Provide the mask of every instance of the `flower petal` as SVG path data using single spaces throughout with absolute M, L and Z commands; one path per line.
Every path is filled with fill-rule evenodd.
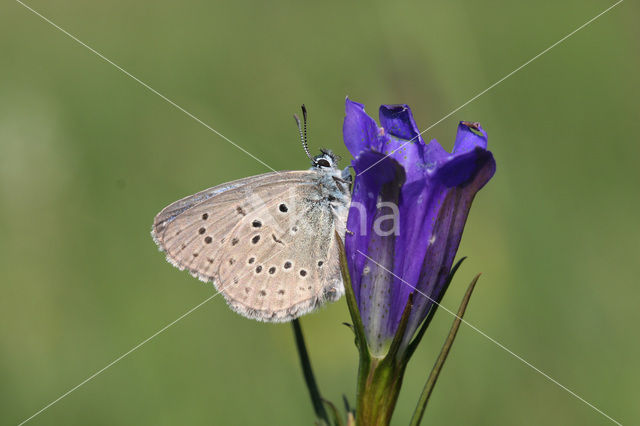
M 343 136 L 346 147 L 355 159 L 359 154 L 366 149 L 372 148 L 372 145 L 377 148 L 378 127 L 375 121 L 364 112 L 364 105 L 353 101 L 347 98 L 345 102 L 345 117 L 343 125 Z
M 447 152 L 435 139 L 425 146 L 424 153 L 424 162 L 426 170 L 432 170 L 436 168 L 445 162 L 451 154 Z
M 491 153 L 478 147 L 472 151 L 461 155 L 450 154 L 446 157 L 440 157 L 436 168 L 428 172 L 421 181 L 408 182 L 402 187 L 399 207 L 400 227 L 395 246 L 395 261 L 392 269 L 396 277 L 391 287 L 392 299 L 388 334 L 394 334 L 409 296 L 416 287 L 419 291 L 414 300 L 414 305 L 406 332 L 407 341 L 402 343 L 404 348 L 427 313 L 431 303 L 428 297 L 439 301 L 441 291 L 453 262 L 462 234 L 471 203 L 476 193 L 491 177 L 495 171 L 495 162 Z
M 432 179 L 437 179 L 447 187 L 460 186 L 473 179 L 481 169 L 489 163 L 493 163 L 493 171 L 491 175 L 495 172 L 495 162 L 491 153 L 478 147 L 472 151 L 466 152 L 461 155 L 452 155 L 450 159 L 440 167 L 434 175 Z
M 392 135 L 400 139 L 409 140 L 424 145 L 422 138 L 414 120 L 411 110 L 407 105 L 382 105 L 379 110 L 379 117 L 380 123 L 387 133 Z
M 370 351 L 375 354 L 383 354 L 394 336 L 386 331 L 393 328 L 388 324 L 393 295 L 389 289 L 394 277 L 383 271 L 381 267 L 392 271 L 395 254 L 395 236 L 394 228 L 397 222 L 397 206 L 401 187 L 404 181 L 404 173 L 402 167 L 394 160 L 380 153 L 368 150 L 363 152 L 353 163 L 356 173 L 369 169 L 366 173 L 357 174 L 354 186 L 354 191 L 347 223 L 346 252 L 353 286 L 361 316 L 364 324 Z
M 379 112 L 379 118 L 383 131 L 378 134 L 378 147 L 373 147 L 380 152 L 387 154 L 398 161 L 404 167 L 406 174 L 408 183 L 418 180 L 421 180 L 427 165 L 424 160 L 425 145 L 414 120 L 410 108 L 406 105 L 381 105 Z
M 495 172 L 495 162 L 490 152 L 477 148 L 467 156 L 475 157 L 473 162 L 467 158 L 464 163 L 457 164 L 453 161 L 440 169 L 434 178 L 432 190 L 425 188 L 425 195 L 431 198 L 426 204 L 432 205 L 425 216 L 421 236 L 403 248 L 419 259 L 424 259 L 419 268 L 419 275 L 415 281 L 418 289 L 425 297 L 416 297 L 403 344 L 403 349 L 408 344 L 433 303 L 439 303 L 443 296 L 442 291 L 451 268 L 457 251 L 472 202 L 476 194 L 489 180 Z M 461 164 L 467 164 L 474 163 L 474 170 L 469 178 L 469 168 L 461 167 L 457 186 L 450 186 L 452 179 L 452 168 Z M 416 268 L 411 265 L 409 270 L 403 271 L 403 278 L 410 283 L 406 277 L 413 278 Z M 397 255 L 402 256 L 399 246 L 396 250 Z M 406 297 L 413 289 L 409 288 Z
M 478 147 L 486 150 L 487 146 L 487 136 L 486 131 L 483 130 L 480 123 L 476 123 L 461 121 L 459 124 L 456 138 L 452 154 L 458 154 L 471 151 Z

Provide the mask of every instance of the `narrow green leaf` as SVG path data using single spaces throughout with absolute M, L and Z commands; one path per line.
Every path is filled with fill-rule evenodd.
M 422 324 L 420 329 L 410 344 L 409 344 L 405 353 L 405 362 L 407 362 L 412 356 L 423 337 L 439 306 L 439 304 L 453 279 L 455 274 L 463 262 L 468 257 L 464 256 L 452 268 L 441 292 L 440 300 L 436 300 L 437 303 L 432 304 Z
M 395 362 L 397 353 L 404 336 L 410 315 L 413 305 L 413 301 L 415 293 L 413 291 L 409 296 L 398 327 L 388 351 L 384 358 L 383 362 Z
M 351 281 L 348 266 L 344 244 L 341 237 L 337 232 L 335 233 L 339 251 L 340 267 L 341 270 L 347 303 L 353 323 L 352 327 L 356 337 L 361 358 L 364 357 L 370 359 L 363 323 L 358 309 L 357 302 Z
M 361 399 L 367 384 L 367 376 L 369 372 L 371 364 L 371 355 L 369 351 L 363 323 L 358 308 L 355 293 L 352 286 L 344 244 L 337 230 L 335 234 L 338 246 L 339 254 L 340 266 L 347 303 L 350 314 L 353 324 L 353 330 L 355 334 L 356 345 L 359 353 L 359 361 L 356 400 L 356 413 L 359 413 L 362 403 Z M 356 418 L 348 412 L 348 425 L 352 425 L 357 423 Z
M 327 425 L 329 425 L 329 419 L 326 411 L 323 402 L 319 389 L 317 385 L 306 346 L 302 330 L 298 319 L 294 319 L 292 323 L 296 344 L 302 369 L 306 384 L 308 388 L 314 410 L 318 420 L 323 422 Z
M 323 402 L 328 406 L 333 418 L 335 426 L 343 426 L 344 424 L 337 408 L 332 402 L 323 398 Z
M 474 288 L 481 274 L 478 274 L 470 283 L 460 306 L 456 317 L 453 323 L 448 336 L 435 363 L 423 390 L 409 426 L 418 426 L 422 419 L 430 396 L 433 391 L 434 387 L 454 341 Z
M 346 412 L 349 413 L 352 411 L 347 397 L 344 393 L 343 396 L 343 401 L 345 408 Z

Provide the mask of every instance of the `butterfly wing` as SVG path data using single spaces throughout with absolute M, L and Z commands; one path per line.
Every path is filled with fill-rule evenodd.
M 283 189 L 276 198 L 262 193 L 263 188 L 257 188 L 256 195 L 269 200 L 261 209 L 250 212 L 232 229 L 214 261 L 218 268 L 215 283 L 232 309 L 244 316 L 262 321 L 277 322 L 289 321 L 313 310 L 327 301 L 334 301 L 340 298 L 344 292 L 339 268 L 337 247 L 334 229 L 340 226 L 327 201 L 323 199 L 316 184 L 305 184 Z
M 343 293 L 333 229 L 337 224 L 328 202 L 324 199 L 313 171 L 293 171 L 265 174 L 232 182 L 203 191 L 171 204 L 156 216 L 152 232 L 153 239 L 166 254 L 168 261 L 181 270 L 186 269 L 203 281 L 213 281 L 233 309 L 245 316 L 265 321 L 287 321 L 308 312 L 326 300 L 337 300 Z
M 209 272 L 210 268 L 206 266 L 215 255 L 224 237 L 242 217 L 243 213 L 252 208 L 251 204 L 255 201 L 252 196 L 253 191 L 257 186 L 269 187 L 280 184 L 295 184 L 305 180 L 301 172 L 282 172 L 278 173 L 268 173 L 238 180 L 210 188 L 177 201 L 164 208 L 155 218 L 151 234 L 161 251 L 165 252 L 168 261 L 181 270 L 188 269 L 193 275 L 209 282 L 213 277 Z M 212 238 L 209 244 L 204 242 L 205 232 Z

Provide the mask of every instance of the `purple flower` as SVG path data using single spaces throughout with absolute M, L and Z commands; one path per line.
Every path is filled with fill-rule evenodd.
M 436 140 L 426 144 L 420 136 L 409 107 L 405 105 L 382 105 L 379 112 L 380 126 L 365 113 L 363 105 L 347 99 L 343 133 L 346 146 L 354 157 L 353 164 L 356 174 L 351 206 L 347 222 L 346 251 L 352 282 L 371 355 L 380 357 L 385 355 L 396 332 L 411 293 L 415 293 L 405 332 L 399 350 L 404 351 L 435 301 L 441 300 L 473 198 L 495 173 L 495 160 L 487 148 L 487 134 L 478 123 L 463 122 L 459 124 L 453 152 L 448 154 Z

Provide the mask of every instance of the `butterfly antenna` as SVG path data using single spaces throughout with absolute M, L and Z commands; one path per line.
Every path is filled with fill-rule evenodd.
M 308 152 L 307 140 L 308 142 L 307 135 L 307 128 L 308 116 L 306 108 L 304 104 L 302 104 L 301 107 L 303 114 L 303 124 L 304 134 L 305 148 Z
M 314 158 L 312 157 L 308 148 L 307 137 L 307 128 L 308 116 L 306 108 L 304 104 L 301 107 L 303 115 L 303 124 L 302 126 L 298 116 L 294 113 L 294 118 L 296 122 L 298 128 L 301 141 L 304 150 L 309 159 L 315 164 Z

